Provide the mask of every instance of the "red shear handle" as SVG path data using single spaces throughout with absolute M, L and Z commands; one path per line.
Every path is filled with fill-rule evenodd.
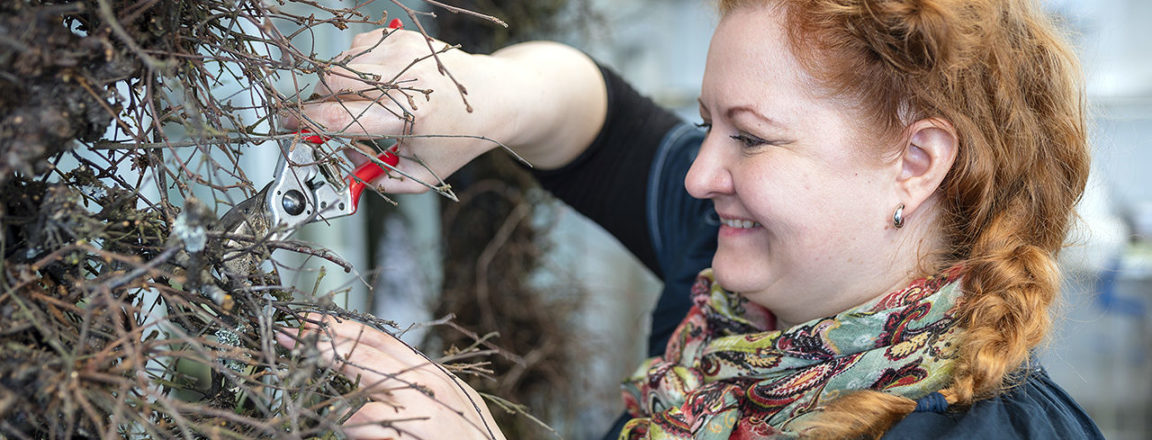
M 384 174 L 387 170 L 374 162 L 369 162 L 363 164 L 354 170 L 353 174 L 349 178 L 349 189 L 351 197 L 352 207 L 352 213 L 356 212 L 361 195 L 365 187 L 365 185 Z M 393 147 L 391 150 L 381 153 L 377 157 L 380 161 L 393 167 L 398 164 L 399 158 L 395 153 L 397 147 Z
M 328 140 L 328 138 L 320 135 L 314 134 L 307 128 L 302 128 L 294 134 L 300 134 L 303 141 L 315 144 L 321 144 Z

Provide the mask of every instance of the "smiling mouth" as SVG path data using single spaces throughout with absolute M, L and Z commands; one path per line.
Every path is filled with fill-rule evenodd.
M 731 219 L 721 218 L 720 220 L 722 225 L 729 227 L 739 229 L 749 229 L 759 227 L 760 225 L 759 223 L 751 220 Z

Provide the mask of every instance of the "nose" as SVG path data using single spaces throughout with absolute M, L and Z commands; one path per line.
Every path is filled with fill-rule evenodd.
M 726 156 L 723 150 L 723 146 L 716 142 L 714 135 L 709 135 L 705 139 L 685 178 L 685 186 L 690 195 L 699 199 L 706 199 L 725 194 L 730 194 L 733 189 L 732 179 Z

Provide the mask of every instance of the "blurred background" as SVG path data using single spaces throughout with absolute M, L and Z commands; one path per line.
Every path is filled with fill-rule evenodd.
M 340 220 L 334 226 L 312 225 L 301 237 L 331 246 L 363 270 L 359 278 L 305 271 L 298 274 L 297 284 L 322 283 L 320 291 L 343 289 L 347 306 L 407 325 L 440 318 L 450 310 L 462 314 L 460 323 L 479 333 L 501 332 L 492 342 L 517 354 L 506 366 L 519 383 L 495 383 L 495 390 L 521 389 L 523 400 L 567 438 L 597 438 L 622 409 L 616 386 L 642 359 L 647 315 L 660 286 L 613 238 L 575 213 L 540 193 L 507 158 L 493 157 L 456 178 L 462 204 L 448 204 L 431 195 L 397 197 L 395 207 L 372 196 L 370 213 Z M 1051 343 L 1038 353 L 1043 365 L 1093 417 L 1109 439 L 1152 439 L 1152 327 L 1148 318 L 1152 289 L 1152 82 L 1152 41 L 1145 28 L 1152 23 L 1152 3 L 1145 0 L 1048 0 L 1045 5 L 1069 24 L 1087 77 L 1094 159 L 1093 175 L 1080 209 L 1081 221 L 1061 262 L 1066 275 L 1064 299 Z M 617 70 L 642 92 L 694 122 L 696 102 L 710 34 L 717 20 L 711 2 L 699 0 L 470 0 L 451 3 L 499 15 L 512 25 L 510 30 L 440 11 L 436 34 L 478 54 L 523 39 L 546 38 L 568 42 Z M 314 36 L 319 53 L 334 55 L 346 47 L 358 29 Z M 452 337 L 416 327 L 404 337 L 430 349 L 448 349 Z M 246 156 L 255 170 L 268 163 L 256 153 Z M 468 315 L 464 310 L 497 311 L 491 316 Z M 501 328 L 523 328 L 527 321 L 530 329 L 514 334 Z M 408 0 L 409 6 L 427 9 L 419 0 Z M 248 172 L 253 181 L 268 180 L 255 172 Z M 504 299 L 476 302 L 476 296 Z M 387 9 L 384 1 L 369 6 Z

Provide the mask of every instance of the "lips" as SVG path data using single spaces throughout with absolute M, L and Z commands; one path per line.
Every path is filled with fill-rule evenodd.
M 728 227 L 738 229 L 750 229 L 755 228 L 760 226 L 759 223 L 751 220 L 743 219 L 721 217 L 720 220 L 721 224 Z

